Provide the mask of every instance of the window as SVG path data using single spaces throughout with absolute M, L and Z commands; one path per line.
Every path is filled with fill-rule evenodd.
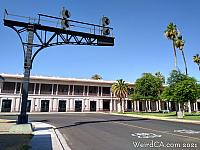
M 3 88 L 2 93 L 14 93 L 15 87 L 15 82 L 4 82 L 3 84 Z
M 92 95 L 97 95 L 98 89 L 98 87 L 96 86 L 89 86 L 89 94 Z
M 106 95 L 110 95 L 110 87 L 103 87 L 102 92 L 103 90 L 103 95 L 105 96 Z
M 77 95 L 83 95 L 83 87 L 84 86 L 76 85 L 74 87 L 74 94 Z
M 41 94 L 51 94 L 52 90 L 52 84 L 41 84 Z
M 29 94 L 33 94 L 34 92 L 34 83 L 29 83 Z
M 68 95 L 68 90 L 69 86 L 67 85 L 58 85 L 58 94 L 63 95 Z M 54 86 L 55 86 L 55 85 L 54 84 Z

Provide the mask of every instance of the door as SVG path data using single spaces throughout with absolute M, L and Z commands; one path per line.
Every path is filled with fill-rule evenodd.
M 49 100 L 41 100 L 41 112 L 49 112 Z
M 93 111 L 91 112 L 96 111 L 96 101 L 90 101 L 90 111 Z
M 132 111 L 132 102 L 133 101 L 129 100 L 127 102 L 127 111 Z
M 142 102 L 140 100 L 139 105 L 139 111 L 142 111 Z
M 81 112 L 82 110 L 82 101 L 75 101 L 75 112 Z
M 28 100 L 27 103 L 27 112 L 30 112 L 31 106 L 31 100 Z
M 103 100 L 103 111 L 110 111 L 110 100 Z
M 58 112 L 66 112 L 66 100 L 59 100 L 59 103 Z
M 2 107 L 1 112 L 10 112 L 11 110 L 11 104 L 12 100 L 2 100 Z

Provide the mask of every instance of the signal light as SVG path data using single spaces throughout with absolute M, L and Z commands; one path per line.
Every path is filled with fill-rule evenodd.
M 71 15 L 71 13 L 67 10 L 63 8 L 62 13 L 62 17 L 61 24 L 62 28 L 65 28 L 63 29 L 68 28 L 70 27 L 70 24 L 68 20 L 67 20 Z
M 104 26 L 108 26 L 110 23 L 110 21 L 108 17 L 103 17 L 102 20 L 102 25 Z
M 103 28 L 102 33 L 103 31 L 103 35 L 109 35 L 110 33 L 110 32 L 109 28 L 105 28 L 107 27 Z
M 107 27 L 110 23 L 110 21 L 108 17 L 103 16 L 102 19 L 102 27 L 103 25 L 102 30 L 102 34 L 105 35 L 109 35 L 110 33 L 110 29 Z
M 61 23 L 62 27 L 65 28 L 69 28 L 70 26 L 69 21 L 67 20 L 62 20 Z
M 64 9 L 63 8 L 62 13 L 63 18 L 70 18 L 71 14 L 68 10 Z

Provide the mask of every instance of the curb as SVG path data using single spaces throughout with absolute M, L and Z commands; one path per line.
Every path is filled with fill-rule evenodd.
M 34 126 L 35 130 L 34 132 L 33 130 L 33 135 L 34 135 L 32 139 L 32 143 L 33 142 L 33 140 L 36 145 L 38 140 L 37 138 L 38 134 L 40 137 L 40 135 L 44 136 L 42 135 L 50 135 L 51 139 L 52 150 L 71 150 L 63 136 L 56 127 L 50 124 L 45 123 L 41 122 L 32 122 L 30 123 Z M 37 146 L 39 145 L 35 146 L 34 150 L 39 149 L 37 148 L 41 149 L 42 148 Z M 46 128 L 45 130 L 41 128 Z M 47 141 L 45 138 L 44 141 Z M 35 139 L 33 139 L 34 137 L 35 135 Z M 43 139 L 44 138 L 40 139 L 43 140 Z M 44 146 L 43 149 L 45 148 Z M 48 148 L 50 147 L 45 147 Z
M 137 115 L 127 114 L 123 114 L 109 113 L 112 115 L 125 116 L 132 117 L 143 118 L 157 120 L 167 121 L 174 122 L 180 122 L 185 123 L 196 124 L 200 125 L 200 121 L 191 120 L 187 120 L 173 119 L 161 118 L 153 116 L 147 116 Z
M 61 148 L 64 150 L 71 150 L 71 149 L 68 145 L 66 141 L 63 136 L 58 129 L 53 128 L 53 130 L 55 134 L 57 137 L 58 138 L 56 138 L 58 143 L 60 143 Z

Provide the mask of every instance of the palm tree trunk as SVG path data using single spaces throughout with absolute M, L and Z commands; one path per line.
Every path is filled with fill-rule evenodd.
M 175 45 L 175 41 L 173 39 L 173 43 L 174 55 L 174 64 L 175 62 L 174 67 L 175 67 L 174 70 L 177 70 L 177 58 Z
M 184 52 L 185 51 L 181 50 L 184 62 L 185 66 L 185 71 L 186 75 L 188 75 L 187 68 L 186 59 L 184 53 Z
M 198 64 L 199 68 L 199 72 L 200 70 L 200 64 Z

